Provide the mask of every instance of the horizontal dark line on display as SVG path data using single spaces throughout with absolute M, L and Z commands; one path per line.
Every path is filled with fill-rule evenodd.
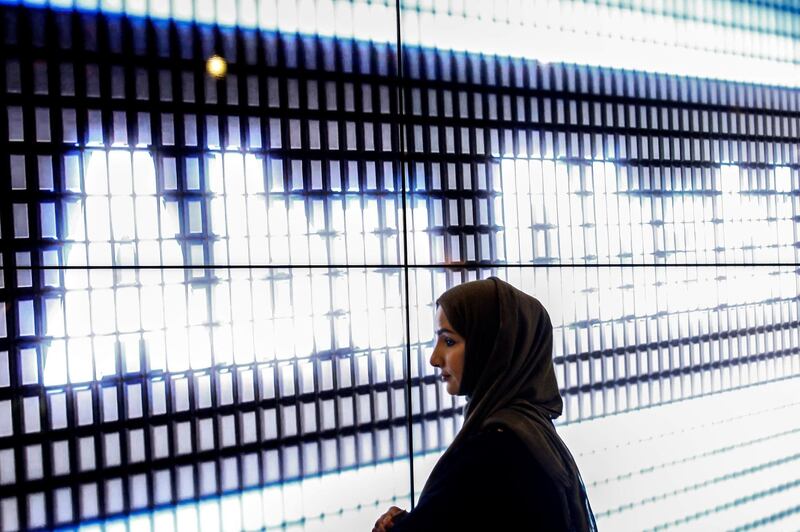
M 586 263 L 582 264 L 572 263 L 544 263 L 526 264 L 475 262 L 476 263 L 424 264 L 315 264 L 310 265 L 294 264 L 259 264 L 241 265 L 209 264 L 193 266 L 185 265 L 144 265 L 140 266 L 130 265 L 46 266 L 21 266 L 13 267 L 6 264 L 7 269 L 24 270 L 103 270 L 116 269 L 129 270 L 176 269 L 191 270 L 214 269 L 364 269 L 381 269 L 400 270 L 406 268 L 478 269 L 483 268 L 611 268 L 623 267 L 644 268 L 654 268 L 669 267 L 674 268 L 709 267 L 800 267 L 800 263 L 796 262 L 785 263 L 775 262 L 729 263 Z
M 641 157 L 590 157 L 528 154 L 508 155 L 454 151 L 411 151 L 401 152 L 397 149 L 333 149 L 241 147 L 228 148 L 216 147 L 164 145 L 129 146 L 101 145 L 76 145 L 54 141 L 28 143 L 21 141 L 8 141 L 7 146 L 12 155 L 76 155 L 80 153 L 114 152 L 147 153 L 153 156 L 173 156 L 251 155 L 279 159 L 295 159 L 305 162 L 337 162 L 352 161 L 360 163 L 375 162 L 414 163 L 418 162 L 489 163 L 520 159 L 528 161 L 559 162 L 589 166 L 599 163 L 608 163 L 630 166 L 679 168 L 720 168 L 726 166 L 760 169 L 771 169 L 777 167 L 800 169 L 800 163 L 794 162 L 735 161 L 727 162 L 676 157 L 647 158 Z M 611 135 L 635 136 L 640 145 L 647 142 L 651 137 L 641 136 L 648 133 L 635 130 L 622 130 L 615 133 L 612 129 L 598 128 L 596 134 Z M 548 126 L 536 130 L 540 133 L 581 132 L 569 127 Z M 714 136 L 694 136 L 700 140 L 727 142 L 722 135 Z M 756 135 L 734 135 L 742 140 L 751 142 L 763 138 Z M 674 139 L 682 141 L 690 136 L 658 136 L 662 140 Z M 495 126 L 486 126 L 483 131 L 500 130 Z M 788 137 L 783 140 L 794 142 L 794 138 Z M 528 132 L 531 128 L 513 130 Z M 361 193 L 365 191 L 347 191 L 351 193 Z M 426 193 L 427 189 L 413 192 Z
M 637 353 L 646 353 L 651 350 L 710 342 L 714 341 L 744 337 L 748 335 L 766 333 L 784 330 L 792 330 L 800 326 L 800 321 L 793 321 L 784 323 L 769 324 L 715 332 L 667 340 L 663 340 L 584 352 L 554 357 L 554 364 L 563 364 L 569 362 L 575 362 L 609 358 L 618 355 Z M 704 369 L 708 366 L 712 366 L 717 362 L 721 363 L 733 361 L 743 357 L 738 355 L 734 358 L 729 354 L 727 358 L 722 358 L 721 353 L 719 359 L 699 364 L 693 364 L 654 373 L 648 373 L 642 376 L 662 374 L 666 372 L 672 373 L 679 372 L 684 373 L 684 369 L 694 372 L 698 367 Z M 631 379 L 643 377 L 640 375 L 614 381 L 601 381 L 604 383 L 608 382 L 612 384 L 616 382 L 625 383 Z M 576 391 L 580 389 L 585 385 L 567 387 L 563 392 Z M 641 317 L 619 320 L 619 322 L 634 321 Z M 754 355 L 743 355 L 744 359 Z
M 355 42 L 370 48 L 373 54 L 375 49 L 390 50 L 387 56 L 388 70 L 385 74 L 333 71 L 322 68 L 289 67 L 264 64 L 262 58 L 252 63 L 232 61 L 229 66 L 231 74 L 263 73 L 274 69 L 294 75 L 313 73 L 339 81 L 344 78 L 393 80 L 407 87 L 413 84 L 437 84 L 443 87 L 456 88 L 468 88 L 472 87 L 501 90 L 508 94 L 527 94 L 533 91 L 542 94 L 582 94 L 591 98 L 588 87 L 580 87 L 573 91 L 525 87 L 521 86 L 503 86 L 499 78 L 492 83 L 481 83 L 446 80 L 433 80 L 422 78 L 405 78 L 397 80 L 398 72 L 394 65 L 399 64 L 395 45 L 377 45 L 339 37 L 329 39 L 335 43 L 342 42 L 351 43 Z M 203 65 L 196 59 L 182 56 L 176 51 L 164 56 L 158 54 L 151 50 L 138 53 L 132 51 L 129 42 L 127 50 L 120 52 L 106 49 L 101 51 L 89 50 L 74 51 L 62 49 L 54 43 L 34 47 L 28 42 L 24 44 L 6 43 L 7 51 L 14 51 L 23 55 L 35 50 L 39 52 L 50 52 L 57 60 L 86 59 L 106 62 L 113 57 L 128 65 L 138 65 L 150 69 L 161 67 L 175 69 L 176 64 L 199 71 Z M 723 85 L 741 86 L 745 84 L 722 80 L 714 80 L 669 74 L 648 74 L 637 72 L 638 75 L 653 79 L 687 79 Z M 759 109 L 755 106 L 746 107 L 732 103 L 715 103 L 686 101 L 680 103 L 688 107 L 701 109 L 711 107 L 734 110 Z M 610 101 L 645 102 L 677 102 L 663 97 L 647 98 L 605 94 L 600 96 Z M 622 71 L 608 67 L 594 67 L 580 66 L 567 63 L 559 63 L 565 69 L 587 69 L 598 70 L 609 75 Z M 291 36 L 278 38 L 276 33 L 271 33 L 278 40 L 297 40 L 303 42 L 311 41 L 314 48 L 319 48 L 315 41 L 325 39 L 314 35 L 303 37 Z M 195 25 L 189 35 L 171 30 L 170 41 L 177 41 L 179 37 L 202 38 L 202 32 Z M 403 55 L 420 57 L 423 52 L 431 49 L 405 45 Z M 786 111 L 762 108 L 758 110 L 763 114 L 798 113 L 798 110 Z M 122 27 L 126 35 L 141 30 L 140 25 L 126 24 Z M 765 85 L 764 88 L 790 93 L 793 89 L 786 87 L 774 87 Z M 233 29 L 239 38 L 247 34 L 247 30 Z M 527 59 L 523 63 L 530 68 L 531 63 L 541 67 L 535 60 Z M 254 34 L 259 36 L 259 42 L 265 41 L 261 37 L 265 32 L 254 30 Z M 515 62 L 511 57 L 503 57 L 500 61 Z M 154 26 L 153 22 L 146 22 L 146 30 Z M 443 53 L 452 57 L 454 52 L 447 50 Z M 215 29 L 211 31 L 216 35 L 224 31 Z M 631 75 L 631 71 L 623 71 L 623 75 Z M 99 21 L 103 22 L 107 16 L 100 16 Z M 286 61 L 281 55 L 280 62 Z M 443 55 L 441 51 L 437 51 L 438 55 Z
M 800 505 L 796 505 L 758 519 L 740 526 L 735 529 L 735 532 L 750 530 L 763 527 L 774 523 L 779 520 L 784 519 L 800 512 Z
M 566 118 L 562 120 L 539 118 L 535 120 L 485 116 L 477 118 L 472 110 L 467 117 L 454 112 L 448 117 L 442 111 L 437 114 L 407 111 L 400 116 L 391 109 L 384 111 L 379 110 L 381 102 L 373 97 L 371 111 L 360 109 L 290 107 L 245 103 L 241 104 L 193 102 L 180 100 L 140 99 L 134 96 L 122 97 L 96 96 L 91 97 L 39 94 L 6 93 L 7 105 L 34 106 L 56 110 L 66 108 L 85 110 L 160 113 L 181 115 L 190 114 L 201 118 L 211 116 L 222 118 L 232 117 L 241 118 L 317 120 L 332 120 L 417 125 L 455 126 L 481 128 L 500 127 L 515 129 L 549 128 L 574 132 L 638 132 L 644 135 L 679 135 L 683 138 L 705 138 L 712 135 L 724 139 L 752 138 L 790 141 L 795 138 L 788 135 L 725 131 L 701 130 L 694 128 L 659 128 L 633 125 L 572 123 Z M 551 109 L 558 101 L 635 106 L 637 116 L 644 114 L 644 120 L 651 121 L 650 115 L 642 112 L 640 108 L 645 103 L 637 103 L 636 98 L 627 97 L 617 102 L 596 101 L 593 94 L 564 91 L 551 96 L 527 96 L 548 99 Z M 778 111 L 768 114 L 765 109 L 755 108 L 748 113 L 761 117 L 797 118 L 800 112 Z M 668 100 L 657 106 L 648 104 L 656 109 L 695 110 L 683 102 Z M 737 106 L 725 111 L 705 105 L 699 110 L 721 113 L 724 120 L 726 112 L 736 116 L 745 112 Z M 519 114 L 516 100 L 509 105 L 513 115 Z M 615 107 L 612 122 L 619 122 Z M 498 105 L 498 116 L 504 108 L 501 101 Z M 387 84 L 369 85 L 370 88 L 378 88 Z M 530 102 L 524 102 L 524 107 L 527 113 Z M 625 121 L 631 120 L 625 108 Z M 588 116 L 594 116 L 594 109 L 589 109 Z M 491 91 L 491 96 L 506 96 Z M 564 109 L 565 116 L 570 114 L 569 109 Z M 586 116 L 580 109 L 578 116 Z M 470 102 L 471 110 L 475 102 Z M 393 106 L 394 99 L 388 102 Z
M 579 87 L 574 90 L 512 85 L 503 85 L 498 79 L 493 82 L 461 81 L 438 78 L 400 78 L 391 61 L 387 74 L 337 70 L 327 70 L 322 67 L 294 67 L 256 63 L 228 63 L 228 75 L 241 75 L 244 83 L 247 75 L 296 77 L 300 80 L 333 81 L 338 84 L 351 83 L 367 83 L 385 84 L 406 90 L 421 88 L 514 96 L 538 96 L 550 98 L 567 97 L 579 97 L 584 101 L 603 103 L 620 103 L 640 105 L 661 105 L 689 109 L 728 112 L 750 112 L 765 116 L 800 116 L 800 109 L 782 109 L 778 107 L 764 107 L 740 105 L 735 102 L 703 102 L 684 99 L 677 93 L 673 99 L 663 96 L 635 96 L 592 91 L 592 87 Z M 59 49 L 54 46 L 37 48 L 12 44 L 5 44 L 7 54 L 10 58 L 14 52 L 23 56 L 33 51 L 42 53 L 47 58 L 60 61 L 71 61 L 81 64 L 113 60 L 118 60 L 120 66 L 145 68 L 149 71 L 166 68 L 172 71 L 187 70 L 201 73 L 204 66 L 203 59 L 187 58 L 178 56 L 164 57 L 151 52 L 139 54 L 128 52 L 99 52 L 88 50 L 75 51 Z M 609 67 L 575 65 L 570 63 L 559 63 L 563 71 L 595 70 L 609 77 L 621 72 L 623 76 L 639 75 L 649 79 L 684 79 L 722 86 L 736 86 L 751 85 L 741 82 L 700 78 L 659 73 L 655 74 L 636 71 L 623 71 Z M 109 96 L 86 96 L 55 95 L 56 98 L 76 98 L 93 101 L 123 101 Z M 245 101 L 234 103 L 212 103 L 207 105 L 213 107 L 220 106 L 245 109 L 252 106 Z M 782 86 L 761 85 L 765 89 L 791 93 L 794 89 Z M 26 99 L 38 99 L 43 95 L 25 95 Z M 498 63 L 504 61 L 513 62 L 510 58 L 501 57 Z M 45 95 L 42 102 L 50 102 Z M 535 60 L 528 60 L 531 64 L 536 64 Z

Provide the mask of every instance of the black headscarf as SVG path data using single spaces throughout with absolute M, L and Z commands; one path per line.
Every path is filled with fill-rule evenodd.
M 564 521 L 571 531 L 597 531 L 596 524 L 581 476 L 571 454 L 557 433 L 552 420 L 561 415 L 563 405 L 554 371 L 552 356 L 552 326 L 548 313 L 538 300 L 495 276 L 486 279 L 459 284 L 444 292 L 437 300 L 455 331 L 465 338 L 465 358 L 462 378 L 458 394 L 467 396 L 463 426 L 433 469 L 422 491 L 422 498 L 445 458 L 468 437 L 490 424 L 499 424 L 514 432 L 523 442 L 558 487 Z

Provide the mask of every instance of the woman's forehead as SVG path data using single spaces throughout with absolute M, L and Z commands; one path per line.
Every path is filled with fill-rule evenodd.
M 448 319 L 441 306 L 437 310 L 435 316 L 435 322 L 438 326 L 445 327 L 451 327 Z

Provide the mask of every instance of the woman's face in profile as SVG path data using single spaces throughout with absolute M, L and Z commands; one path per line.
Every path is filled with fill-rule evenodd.
M 441 368 L 441 376 L 446 384 L 446 391 L 453 396 L 458 394 L 464 366 L 465 342 L 464 338 L 455 331 L 449 322 L 441 306 L 438 306 L 435 316 L 435 344 L 430 360 L 431 365 Z

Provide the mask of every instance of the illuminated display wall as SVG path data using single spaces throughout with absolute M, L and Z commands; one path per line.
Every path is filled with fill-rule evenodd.
M 800 16 L 796 6 L 729 1 L 400 2 L 308 1 L 53 1 L 1 3 L 3 114 L 0 118 L 0 461 L 0 530 L 131 522 L 131 527 L 248 528 L 286 524 L 292 530 L 365 530 L 390 504 L 411 508 L 435 460 L 461 427 L 463 399 L 447 395 L 430 365 L 435 297 L 462 281 L 498 275 L 544 302 L 555 326 L 554 358 L 566 410 L 557 422 L 581 467 L 601 529 L 692 527 L 787 525 L 800 516 L 800 462 L 795 452 L 800 425 L 793 388 L 800 373 L 797 230 L 800 222 Z M 214 53 L 227 59 L 227 72 L 220 80 L 207 75 L 205 60 Z

